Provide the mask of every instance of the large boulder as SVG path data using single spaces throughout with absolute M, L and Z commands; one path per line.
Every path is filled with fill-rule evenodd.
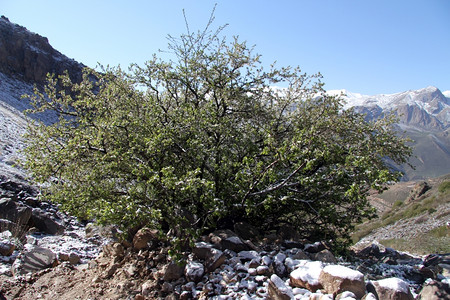
M 11 270 L 14 276 L 28 274 L 26 273 L 31 273 L 48 268 L 53 267 L 56 262 L 57 258 L 56 254 L 50 250 L 42 247 L 35 246 L 28 250 L 23 252 L 15 261 L 12 266 Z
M 372 282 L 376 292 L 378 299 L 389 300 L 413 300 L 414 298 L 409 288 L 409 285 L 404 281 L 398 278 L 388 278 Z
M 324 267 L 323 263 L 319 261 L 302 261 L 299 265 L 297 269 L 296 269 L 290 273 L 290 281 L 292 286 L 295 287 L 305 288 L 313 292 L 317 290 L 323 288 L 319 280 L 320 275 Z
M 364 275 L 360 272 L 341 265 L 327 265 L 321 272 L 319 278 L 319 282 L 327 293 L 334 294 L 336 295 L 345 291 L 349 291 L 355 294 L 358 298 L 362 298 L 366 291 L 364 279 Z
M 29 221 L 31 217 L 32 213 L 32 209 L 28 206 L 21 203 L 8 198 L 0 199 L 0 219 L 6 219 L 21 226 L 26 225 Z
M 51 234 L 61 234 L 65 231 L 65 227 L 57 221 L 56 220 L 52 215 L 45 211 L 39 208 L 33 208 L 32 210 L 31 221 L 34 227 L 38 229 L 40 231 Z
M 450 286 L 447 284 L 442 282 L 436 281 L 431 281 L 431 282 L 425 285 L 420 293 L 418 297 L 418 299 L 429 300 L 450 300 Z

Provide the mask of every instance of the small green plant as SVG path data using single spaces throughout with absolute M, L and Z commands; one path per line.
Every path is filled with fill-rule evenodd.
M 5 223 L 0 223 L 0 239 L 6 240 L 10 242 L 15 245 L 17 249 L 22 249 L 26 241 L 26 234 L 28 230 L 28 226 L 22 226 L 16 223 L 10 222 L 3 222 Z
M 449 191 L 450 191 L 450 181 L 446 181 L 444 182 L 443 182 L 439 185 L 438 190 L 441 193 L 445 193 Z
M 430 232 L 429 230 L 429 234 L 433 237 L 437 238 L 450 237 L 450 230 L 446 227 L 448 226 L 442 226 L 434 228 Z
M 403 206 L 403 202 L 402 200 L 398 200 L 396 201 L 395 201 L 392 207 L 392 209 L 398 208 L 402 206 Z

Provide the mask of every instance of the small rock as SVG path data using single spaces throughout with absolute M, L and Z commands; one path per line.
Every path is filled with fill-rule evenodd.
M 310 259 L 308 255 L 302 250 L 298 250 L 293 256 L 292 258 L 295 259 L 304 260 L 308 260 Z
M 183 291 L 180 295 L 180 300 L 186 300 L 193 299 L 193 296 L 191 291 Z
M 375 295 L 372 293 L 370 292 L 368 293 L 361 298 L 361 300 L 380 300 L 378 299 L 377 299 Z
M 356 252 L 356 256 L 362 258 L 370 258 L 374 257 L 376 258 L 380 258 L 381 254 L 381 253 L 380 249 L 378 245 L 374 243 L 372 243 L 372 244 Z
M 135 294 L 134 300 L 145 300 L 145 297 L 141 294 L 137 294 L 136 296 Z
M 258 261 L 260 258 L 259 254 L 257 251 L 251 250 L 250 251 L 244 250 L 245 251 L 241 251 L 237 254 L 240 259 L 244 261 L 251 261 L 253 260 Z
M 321 251 L 326 249 L 325 245 L 321 242 L 316 242 L 312 244 L 306 244 L 304 250 L 305 252 L 312 253 L 317 253 Z
M 337 263 L 337 261 L 335 257 L 332 252 L 327 249 L 326 249 L 314 254 L 312 254 L 313 260 L 316 260 L 328 263 Z
M 268 289 L 269 298 L 275 300 L 289 300 L 294 298 L 294 295 L 290 287 L 287 286 L 281 278 L 274 274 L 273 274 L 269 280 Z
M 145 282 L 144 282 L 141 287 L 141 292 L 143 296 L 147 297 L 151 295 L 151 293 L 157 289 L 157 284 L 155 281 L 149 280 Z
M 171 262 L 165 266 L 163 270 L 164 274 L 163 276 L 163 280 L 166 281 L 176 280 L 183 276 L 185 267 L 184 265 L 181 265 L 175 262 Z
M 202 260 L 206 260 L 211 248 L 213 248 L 213 245 L 205 242 L 197 242 L 192 250 L 193 253 L 195 257 Z
M 104 246 L 103 247 L 103 254 L 108 257 L 119 257 L 119 258 L 123 256 L 125 251 L 124 247 L 119 243 L 115 242 L 117 243 L 111 243 Z
M 161 291 L 168 293 L 174 292 L 173 291 L 174 289 L 173 285 L 166 281 L 166 282 L 163 283 L 161 287 Z
M 106 271 L 105 277 L 108 278 L 112 277 L 115 273 L 119 267 L 119 264 L 112 264 Z
M 80 261 L 80 256 L 78 254 L 71 252 L 73 253 L 70 253 L 68 261 L 73 265 L 75 265 L 79 263 Z
M 10 242 L 6 241 L 2 242 L 0 242 L 0 255 L 4 256 L 8 256 L 12 255 L 12 254 L 16 248 L 16 245 Z
M 189 261 L 185 268 L 184 273 L 188 281 L 199 282 L 202 278 L 205 272 L 203 264 L 199 263 L 200 262 L 191 261 L 190 263 Z
M 257 274 L 257 269 L 255 268 L 249 268 L 248 270 L 248 274 L 251 276 L 256 276 Z
M 206 258 L 205 263 L 206 272 L 212 272 L 219 267 L 225 262 L 226 258 L 225 254 L 221 251 L 217 249 L 213 248 L 211 248 Z
M 359 299 L 353 292 L 347 291 L 345 291 L 336 295 L 335 300 L 344 300 Z
M 267 266 L 258 266 L 256 269 L 257 274 L 260 275 L 265 275 L 269 273 L 269 267 Z
M 249 249 L 249 246 L 244 242 L 237 236 L 232 236 L 225 239 L 222 239 L 220 245 L 223 250 L 228 249 L 233 251 L 236 252 L 244 251 Z
M 140 250 L 148 247 L 150 242 L 157 241 L 158 239 L 158 230 L 154 229 L 146 228 L 142 228 L 134 235 L 133 240 L 133 246 L 136 250 Z

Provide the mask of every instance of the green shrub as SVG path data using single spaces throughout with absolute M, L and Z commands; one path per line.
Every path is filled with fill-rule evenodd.
M 392 209 L 398 208 L 402 206 L 403 206 L 403 201 L 401 200 L 396 200 L 392 206 Z
M 235 39 L 228 43 L 219 30 L 212 32 L 207 30 L 183 35 L 178 39 L 170 38 L 169 50 L 174 58 L 166 61 L 155 57 L 142 66 L 133 66 L 128 74 L 118 68 L 107 68 L 100 73 L 85 69 L 82 83 L 72 83 L 68 75 L 50 78 L 44 94 L 37 90 L 31 98 L 35 109 L 30 112 L 53 110 L 62 117 L 52 126 L 30 123 L 25 165 L 37 181 L 47 184 L 46 195 L 71 213 L 83 218 L 93 218 L 101 222 L 118 224 L 124 229 L 145 225 L 170 233 L 169 238 L 184 243 L 201 233 L 218 227 L 231 227 L 236 221 L 246 221 L 266 231 L 286 223 L 294 225 L 306 238 L 343 240 L 347 241 L 354 224 L 375 214 L 367 199 L 369 188 L 382 190 L 387 182 L 398 180 L 399 176 L 386 163 L 386 157 L 403 164 L 411 153 L 405 139 L 398 136 L 392 126 L 394 119 L 390 117 L 371 123 L 365 122 L 363 116 L 352 110 L 343 110 L 342 99 L 325 95 L 319 75 L 309 76 L 302 73 L 299 68 L 274 68 L 263 70 L 260 59 L 246 44 Z M 282 92 L 272 86 L 287 86 Z
M 438 190 L 441 193 L 445 193 L 449 191 L 450 191 L 450 181 L 446 181 L 444 182 L 443 182 L 439 185 Z

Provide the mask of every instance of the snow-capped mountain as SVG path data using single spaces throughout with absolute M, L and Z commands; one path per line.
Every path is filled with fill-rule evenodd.
M 352 107 L 357 111 L 366 114 L 366 120 L 373 120 L 389 113 L 393 113 L 397 115 L 399 132 L 403 132 L 413 140 L 414 154 L 410 161 L 414 165 L 416 169 L 414 170 L 407 166 L 401 166 L 401 170 L 406 173 L 405 179 L 418 179 L 428 177 L 433 177 L 450 173 L 450 91 L 442 92 L 437 88 L 431 86 L 418 90 L 414 90 L 392 94 L 383 94 L 371 96 L 354 93 L 344 90 L 334 90 L 326 92 L 330 95 L 341 96 L 345 101 L 345 109 Z
M 354 107 L 358 112 L 365 113 L 368 119 L 375 119 L 387 113 L 392 112 L 398 116 L 400 125 L 415 127 L 418 129 L 439 130 L 444 130 L 449 127 L 450 115 L 450 98 L 444 95 L 438 88 L 430 86 L 419 90 L 414 90 L 392 94 L 382 94 L 372 96 L 349 92 L 345 90 L 339 90 L 327 91 L 331 95 L 342 95 L 346 102 L 345 108 Z M 450 90 L 446 92 L 450 95 Z

